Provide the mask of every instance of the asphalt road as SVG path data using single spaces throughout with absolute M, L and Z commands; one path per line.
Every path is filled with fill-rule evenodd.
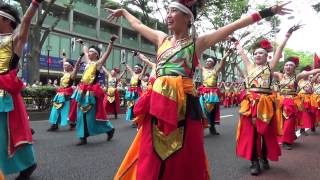
M 123 115 L 120 119 L 112 121 L 116 129 L 115 135 L 112 141 L 106 142 L 106 134 L 88 138 L 88 144 L 84 146 L 79 147 L 75 145 L 78 140 L 74 131 L 72 132 L 66 128 L 62 128 L 57 132 L 45 132 L 49 126 L 48 121 L 34 121 L 30 123 L 37 133 L 34 136 L 36 154 L 38 163 L 38 168 L 31 179 L 36 180 L 111 180 L 116 172 L 136 133 L 135 129 L 131 128 L 129 123 L 123 120 Z M 289 151 L 284 151 L 279 162 L 271 163 L 271 169 L 263 173 L 258 177 L 251 177 L 249 174 L 249 167 L 250 163 L 235 156 L 235 134 L 238 118 L 238 109 L 234 108 L 226 109 L 222 108 L 222 124 L 217 128 L 221 135 L 217 136 L 209 135 L 208 129 L 205 132 L 205 143 L 207 155 L 210 165 L 212 179 L 216 180 L 253 179 L 268 179 L 313 180 L 320 179 L 320 175 L 319 171 L 320 167 L 320 133 L 311 134 L 310 136 L 299 138 L 293 150 Z M 7 179 L 14 179 L 15 175 L 9 175 Z

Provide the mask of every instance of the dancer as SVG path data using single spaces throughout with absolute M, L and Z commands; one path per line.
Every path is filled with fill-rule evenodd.
M 78 104 L 77 115 L 77 126 L 76 124 L 77 136 L 81 139 L 77 145 L 82 145 L 87 144 L 87 137 L 96 135 L 104 133 L 107 133 L 107 140 L 110 141 L 113 136 L 115 130 L 111 122 L 107 120 L 107 116 L 103 104 L 104 91 L 100 86 L 97 80 L 97 76 L 100 70 L 107 60 L 112 50 L 113 44 L 117 37 L 114 35 L 112 35 L 106 52 L 105 52 L 100 59 L 100 49 L 94 45 L 87 49 L 87 46 L 83 46 L 84 56 L 87 61 L 87 65 L 82 77 L 81 82 L 79 86 L 72 96 Z
M 55 131 L 59 129 L 59 125 L 62 126 L 70 125 L 70 129 L 73 129 L 74 123 L 70 123 L 69 121 L 70 109 L 72 103 L 71 102 L 71 95 L 73 94 L 73 90 L 72 86 L 75 79 L 77 75 L 77 73 L 80 67 L 80 61 L 84 54 L 80 55 L 75 65 L 74 64 L 72 60 L 68 60 L 65 53 L 63 51 L 63 76 L 60 81 L 60 88 L 57 89 L 57 93 L 53 99 L 53 105 L 49 119 L 51 126 L 48 130 L 49 131 Z
M 232 101 L 233 86 L 234 85 L 230 82 L 223 83 L 225 82 L 222 83 L 224 90 L 224 98 L 225 96 L 223 103 L 224 107 L 227 108 L 231 107 L 232 103 L 231 105 Z
M 199 65 L 202 72 L 203 84 L 204 85 L 200 86 L 198 90 L 201 96 L 199 97 L 201 107 L 203 112 L 208 120 L 210 125 L 209 129 L 211 134 L 214 135 L 219 135 L 219 134 L 216 129 L 215 125 L 220 123 L 220 110 L 219 93 L 219 88 L 217 88 L 217 85 L 218 75 L 224 67 L 227 58 L 231 53 L 231 51 L 227 51 L 227 52 L 218 65 L 216 65 L 217 59 L 209 58 L 206 61 L 206 67 L 203 67 L 200 63 Z
M 291 150 L 295 139 L 296 139 L 295 131 L 297 122 L 299 115 L 299 111 L 303 110 L 303 105 L 300 99 L 297 95 L 297 90 L 298 82 L 302 79 L 311 75 L 319 72 L 318 68 L 308 72 L 304 71 L 296 75 L 294 73 L 299 64 L 299 57 L 290 57 L 285 61 L 283 72 L 285 73 L 274 72 L 274 76 L 279 82 L 279 86 L 280 94 L 277 99 L 278 100 L 277 105 L 277 120 L 282 128 L 280 143 L 281 141 L 283 148 L 287 150 Z
M 120 73 L 120 69 L 119 68 L 115 68 L 109 72 L 105 67 L 102 67 L 103 70 L 107 76 L 108 83 L 107 84 L 106 90 L 106 94 L 104 98 L 104 106 L 107 113 L 108 114 L 113 113 L 116 120 L 118 117 L 118 113 L 120 113 L 120 100 L 118 90 L 117 88 L 119 83 L 126 71 L 127 70 L 123 71 L 119 76 L 118 74 Z
M 22 180 L 28 180 L 36 168 L 36 163 L 32 141 L 32 137 L 28 117 L 23 99 L 20 93 L 24 87 L 23 83 L 17 76 L 18 66 L 18 62 L 28 38 L 29 28 L 33 17 L 42 1 L 43 0 L 33 0 L 22 19 L 19 30 L 17 28 L 20 23 L 19 13 L 16 8 L 7 4 L 1 4 L 0 7 L 0 86 L 0 170 L 6 175 L 20 172 L 19 176 L 15 179 Z
M 125 98 L 127 101 L 127 102 L 126 120 L 132 122 L 132 124 L 131 126 L 135 129 L 136 125 L 133 121 L 134 117 L 133 109 L 137 101 L 142 94 L 141 84 L 141 80 L 143 75 L 144 74 L 143 69 L 145 69 L 141 64 L 137 64 L 134 66 L 134 70 L 128 65 L 126 63 L 126 67 L 129 72 L 131 75 L 130 86 L 128 90 L 126 91 Z
M 151 93 L 145 95 L 138 101 L 135 107 L 135 115 L 142 118 L 137 121 L 140 128 L 137 135 L 118 172 L 115 179 L 187 179 L 191 180 L 195 179 L 200 180 L 209 179 L 209 175 L 204 147 L 203 130 L 202 123 L 200 119 L 201 110 L 200 108 L 199 99 L 195 97 L 192 77 L 195 69 L 198 64 L 198 56 L 218 42 L 223 40 L 234 31 L 247 26 L 265 17 L 274 15 L 275 13 L 282 14 L 288 11 L 282 7 L 285 5 L 276 6 L 237 21 L 215 31 L 211 31 L 204 35 L 196 38 L 195 34 L 189 35 L 189 30 L 193 25 L 194 20 L 196 16 L 196 3 L 200 3 L 203 1 L 173 1 L 168 7 L 167 21 L 168 27 L 173 35 L 169 36 L 164 33 L 150 28 L 144 25 L 136 18 L 124 9 L 112 10 L 108 20 L 116 19 L 122 16 L 127 19 L 131 26 L 143 36 L 158 47 L 157 56 L 157 78 L 154 83 Z
M 278 63 L 284 47 L 290 36 L 297 28 L 294 27 L 289 29 L 288 34 L 277 49 L 271 62 L 267 63 L 268 52 L 272 52 L 272 47 L 269 41 L 265 39 L 258 41 L 253 47 L 254 65 L 250 62 L 239 43 L 236 43 L 236 47 L 243 61 L 246 68 L 246 88 L 247 92 L 242 99 L 240 110 L 240 118 L 238 127 L 236 152 L 238 156 L 251 161 L 252 164 L 250 168 L 251 175 L 259 175 L 261 171 L 259 161 L 260 160 L 264 169 L 270 169 L 268 159 L 276 162 L 281 154 L 281 151 L 277 141 L 277 136 L 279 132 L 279 128 L 277 125 L 274 105 L 275 97 L 272 93 L 271 84 L 272 86 L 272 71 Z
M 145 82 L 147 82 L 147 87 L 144 92 L 149 88 L 151 87 L 149 86 L 152 86 L 156 78 L 156 63 L 154 63 L 149 59 L 141 53 L 137 52 L 136 54 L 137 54 L 138 59 L 145 63 L 147 66 L 151 68 L 151 71 L 149 75 L 149 73 L 145 74 L 148 75 L 148 79 L 145 79 Z M 147 76 L 143 77 L 146 78 L 146 77 Z
M 320 73 L 315 74 L 312 80 L 313 84 L 313 91 L 312 100 L 314 103 L 315 109 L 314 113 L 316 117 L 315 122 L 316 126 L 320 125 Z M 314 129 L 311 131 L 315 131 L 315 127 Z
M 312 87 L 313 82 L 311 80 L 310 76 L 303 76 L 305 77 L 298 81 L 298 96 L 302 102 L 304 107 L 302 111 L 300 113 L 299 119 L 299 123 L 300 133 L 305 136 L 309 135 L 306 131 L 305 129 L 308 128 L 314 131 L 315 131 L 315 120 L 316 118 L 314 113 L 316 108 L 316 104 L 314 104 L 311 97 L 313 92 L 313 85 Z M 312 70 L 311 66 L 307 65 L 309 66 L 304 67 L 302 71 L 302 73 L 315 74 L 313 73 L 309 73 L 315 71 L 313 70 Z

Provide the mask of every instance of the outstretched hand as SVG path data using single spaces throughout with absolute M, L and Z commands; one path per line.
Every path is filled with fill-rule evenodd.
M 115 20 L 116 20 L 116 23 L 120 17 L 124 15 L 123 14 L 124 10 L 122 9 L 118 9 L 114 10 L 110 9 L 105 9 L 111 13 L 107 18 L 107 21 L 111 22 Z
M 284 8 L 287 4 L 291 3 L 291 1 L 288 2 L 280 5 L 275 5 L 271 7 L 271 11 L 275 14 L 284 15 L 289 14 L 293 11 L 292 9 Z
M 287 33 L 291 34 L 295 31 L 301 28 L 303 25 L 298 24 L 293 26 L 288 30 L 288 32 Z
M 117 38 L 118 40 L 118 36 L 114 34 L 113 33 L 110 39 L 110 41 L 113 43 Z

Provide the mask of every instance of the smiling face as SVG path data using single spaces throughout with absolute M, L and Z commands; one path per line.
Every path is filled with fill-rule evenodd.
M 254 59 L 256 64 L 258 65 L 262 65 L 266 63 L 267 61 L 267 59 L 268 55 L 266 50 L 261 48 L 259 48 L 255 50 L 254 53 Z
M 296 66 L 293 62 L 289 61 L 285 63 L 284 68 L 285 69 L 283 69 L 285 74 L 290 75 L 292 75 L 294 73 Z
M 168 13 L 166 17 L 166 21 L 167 23 L 168 29 L 174 32 L 176 32 L 187 31 L 190 23 L 191 19 L 190 15 L 186 14 L 182 12 L 176 8 L 169 8 Z

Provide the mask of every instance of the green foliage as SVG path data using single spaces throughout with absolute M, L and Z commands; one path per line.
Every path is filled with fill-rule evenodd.
M 41 86 L 39 87 L 29 87 L 25 88 L 22 92 L 22 96 L 25 97 L 43 98 L 53 98 L 56 93 L 56 88 L 51 86 Z
M 319 13 L 320 11 L 320 2 L 316 4 L 315 4 L 312 6 L 317 13 Z

